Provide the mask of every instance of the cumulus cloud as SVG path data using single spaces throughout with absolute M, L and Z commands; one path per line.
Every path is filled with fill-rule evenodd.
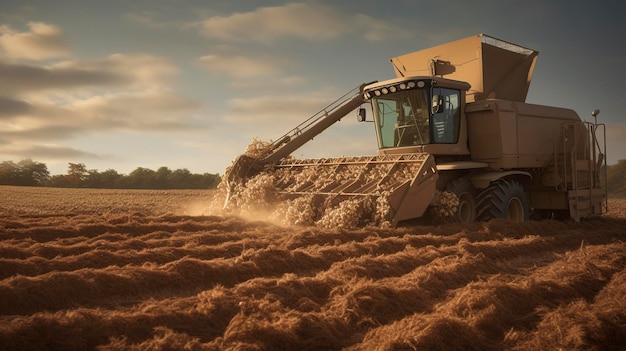
M 265 96 L 250 98 L 238 98 L 229 100 L 230 113 L 225 119 L 230 122 L 248 124 L 270 125 L 283 124 L 290 127 L 296 122 L 299 123 L 323 108 L 334 100 L 322 96 L 300 95 L 286 95 L 284 96 Z
M 57 141 L 79 136 L 85 132 L 82 130 L 87 128 L 85 127 L 71 123 L 49 124 L 32 123 L 34 124 L 20 128 L 15 128 L 4 131 L 4 133 L 12 142 L 16 144 L 46 141 Z
M 278 76 L 273 76 L 272 79 L 245 79 L 233 80 L 230 85 L 231 87 L 236 88 L 247 88 L 245 89 L 256 88 L 269 89 L 276 88 L 289 89 L 298 86 L 303 86 L 307 81 L 306 77 L 301 76 L 294 75 L 282 77 Z
M 20 94 L 30 92 L 48 90 L 63 90 L 88 86 L 96 86 L 117 85 L 130 81 L 130 77 L 125 76 L 114 72 L 102 70 L 89 70 L 76 67 L 44 67 L 25 64 L 4 63 L 0 61 L 0 74 L 3 78 L 3 83 L 0 87 L 0 93 L 7 94 Z
M 333 39 L 349 33 L 362 33 L 365 39 L 373 41 L 380 40 L 392 32 L 398 34 L 406 32 L 389 23 L 360 14 L 354 15 L 342 12 L 331 6 L 312 2 L 290 3 L 282 6 L 262 7 L 250 12 L 236 13 L 226 16 L 213 16 L 202 22 L 200 26 L 203 34 L 208 37 L 230 41 L 272 42 L 284 38 L 291 38 L 317 41 Z
M 165 59 L 149 55 L 127 55 L 115 54 L 99 60 L 78 60 L 64 61 L 45 66 L 26 64 L 0 62 L 0 74 L 4 83 L 0 86 L 0 94 L 19 94 L 31 92 L 51 90 L 66 90 L 88 87 L 104 87 L 160 84 L 178 72 L 177 67 Z
M 3 96 L 0 96 L 0 119 L 4 118 L 2 117 L 8 118 L 16 115 L 20 115 L 29 111 L 30 109 L 30 104 L 26 102 L 21 100 Z
M 169 90 L 162 89 L 149 89 L 136 92 L 121 92 L 95 96 L 77 101 L 68 107 L 75 115 L 82 116 L 82 120 L 87 120 L 90 126 L 99 130 L 156 131 L 195 130 L 204 128 L 199 125 L 191 124 L 188 116 L 193 114 L 201 108 L 201 104 L 192 100 L 172 94 Z M 186 115 L 187 119 L 181 119 L 180 115 Z
M 78 159 L 76 158 L 102 159 L 104 156 L 70 147 L 56 145 L 40 144 L 28 145 L 24 147 L 4 148 L 2 154 L 21 157 L 24 158 L 24 156 L 35 159 Z
M 230 110 L 225 119 L 223 126 L 227 128 L 236 129 L 244 140 L 242 144 L 256 138 L 266 141 L 277 139 L 318 112 L 335 100 L 336 96 L 328 97 L 333 92 L 320 92 L 312 94 L 297 94 L 285 96 L 267 96 L 244 99 L 233 99 L 229 101 Z M 316 157 L 332 157 L 376 154 L 376 141 L 373 128 L 369 123 L 359 123 L 349 114 L 339 122 L 317 136 L 313 140 L 294 152 L 294 156 L 299 158 Z M 342 139 L 340 145 L 335 141 Z
M 29 107 L 23 113 L 4 117 L 5 123 L 0 129 L 6 137 L 15 142 L 52 141 L 65 140 L 94 133 L 100 133 L 114 131 L 137 132 L 155 131 L 166 132 L 203 130 L 204 126 L 194 122 L 189 116 L 197 112 L 202 107 L 199 103 L 173 94 L 166 90 L 152 90 L 119 92 L 93 96 L 69 102 L 64 106 L 59 106 L 47 103 L 24 104 Z
M 18 35 L 5 26 L 2 30 L 4 40 L 0 49 L 6 51 L 7 44 L 12 49 L 10 58 L 4 57 L 0 61 L 0 130 L 2 147 L 0 154 L 43 158 L 82 157 L 93 158 L 98 155 L 57 144 L 73 139 L 110 132 L 167 132 L 204 130 L 204 126 L 196 121 L 198 113 L 203 107 L 200 103 L 179 95 L 170 88 L 172 82 L 179 72 L 178 67 L 163 57 L 145 54 L 115 54 L 92 60 L 66 59 L 46 64 L 34 63 L 18 51 L 16 42 L 28 43 L 28 37 Z M 38 35 L 60 33 L 59 29 L 53 26 L 43 27 L 32 25 L 32 32 Z M 49 57 L 40 52 L 37 57 Z
M 246 98 L 236 98 L 228 101 L 229 111 L 225 114 L 223 127 L 236 129 L 251 137 L 257 136 L 263 139 L 270 137 L 275 138 L 295 127 L 325 108 L 336 99 L 337 95 L 333 95 L 334 91 L 320 91 L 307 94 L 298 94 L 274 96 L 265 96 Z
M 248 13 L 235 13 L 228 16 L 214 16 L 202 22 L 202 30 L 205 35 L 225 40 L 260 41 L 270 41 L 278 37 L 290 37 L 311 40 L 320 40 L 333 38 L 346 31 L 347 24 L 341 19 L 339 14 L 332 7 L 313 3 L 291 3 L 283 6 L 269 7 L 262 7 Z
M 280 64 L 275 60 L 259 57 L 252 58 L 239 55 L 229 55 L 211 54 L 199 58 L 198 63 L 203 67 L 211 71 L 223 73 L 230 75 L 236 78 L 245 78 L 269 76 L 278 72 L 280 68 Z
M 52 58 L 63 57 L 69 55 L 69 49 L 65 40 L 61 29 L 57 26 L 39 22 L 29 22 L 28 26 L 30 30 L 27 32 L 18 32 L 9 26 L 5 25 L 0 26 L 0 52 L 6 57 L 13 59 L 42 60 Z
M 203 56 L 196 60 L 197 65 L 212 73 L 220 75 L 226 75 L 232 78 L 227 85 L 233 88 L 247 88 L 262 87 L 266 89 L 273 87 L 292 87 L 304 84 L 306 80 L 304 77 L 296 75 L 288 75 L 287 73 L 294 64 L 284 57 L 278 57 L 263 53 L 251 54 L 241 53 L 241 50 L 228 47 L 222 47 L 215 50 L 219 52 Z

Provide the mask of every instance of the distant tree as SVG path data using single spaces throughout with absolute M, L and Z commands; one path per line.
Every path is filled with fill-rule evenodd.
M 626 160 L 619 160 L 617 164 L 613 165 L 607 167 L 607 189 L 610 195 L 616 197 L 626 197 Z
M 96 188 L 106 188 L 105 184 L 103 183 L 99 173 L 97 169 L 89 169 L 91 170 L 87 170 L 87 174 L 85 175 L 84 180 L 81 181 L 81 187 Z
M 108 188 L 118 188 L 124 176 L 118 173 L 116 170 L 112 169 L 107 169 L 107 170 L 99 174 L 99 177 L 103 185 L 103 187 Z
M 3 161 L 0 165 L 0 184 L 5 185 L 15 185 L 18 177 L 19 171 L 18 165 L 12 161 Z
M 0 164 L 0 184 L 9 185 L 13 185 L 30 186 L 41 185 L 49 181 L 50 175 L 46 165 L 44 163 L 36 162 L 30 159 L 24 159 L 16 164 L 12 161 L 5 161 Z
M 36 162 L 30 159 L 25 159 L 18 163 L 20 183 L 17 185 L 22 185 L 33 186 L 42 184 L 48 181 L 50 177 L 50 175 L 46 165 L 44 163 Z
M 68 176 L 63 174 L 59 174 L 61 175 L 52 175 L 46 185 L 52 187 L 57 187 L 66 188 L 73 187 L 72 183 L 70 181 Z
M 127 176 L 124 181 L 125 187 L 129 188 L 140 189 L 149 189 L 154 188 L 155 184 L 155 171 L 147 168 L 138 167 Z
M 221 178 L 218 173 L 214 174 L 204 173 L 202 176 L 203 180 L 203 184 L 202 182 L 204 188 L 216 188 L 219 184 L 221 182 Z
M 190 171 L 187 169 L 178 169 L 174 171 L 173 171 L 171 175 L 170 180 L 171 188 L 177 188 L 175 189 L 185 188 L 189 187 L 190 183 L 190 179 L 192 175 Z
M 83 181 L 88 177 L 88 171 L 84 163 L 69 163 L 68 166 L 67 177 L 67 181 L 74 187 L 79 187 L 83 185 Z
M 157 188 L 162 189 L 170 188 L 171 184 L 172 171 L 167 167 L 160 167 L 156 172 L 154 176 L 155 176 L 154 183 Z
M 28 159 L 16 163 L 12 161 L 4 161 L 0 163 L 0 185 L 18 185 L 64 187 L 120 188 L 149 189 L 204 189 L 215 188 L 221 181 L 219 174 L 193 174 L 187 168 L 172 170 L 164 166 L 155 171 L 147 168 L 139 167 L 127 175 L 119 174 L 116 170 L 110 169 L 100 173 L 97 169 L 89 169 L 82 163 L 68 163 L 67 174 L 51 176 L 45 164 Z

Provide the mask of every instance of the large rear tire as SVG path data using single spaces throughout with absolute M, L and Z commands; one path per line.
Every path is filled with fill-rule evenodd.
M 502 218 L 511 220 L 517 222 L 522 222 L 529 219 L 529 209 L 526 194 L 520 183 L 516 181 L 507 179 L 500 179 L 478 194 L 477 199 L 477 218 L 482 221 L 487 221 L 494 218 Z
M 459 201 L 454 217 L 456 222 L 464 224 L 473 223 L 476 219 L 476 202 L 475 195 L 476 191 L 469 180 L 465 178 L 458 178 L 448 184 L 446 190 L 456 195 Z

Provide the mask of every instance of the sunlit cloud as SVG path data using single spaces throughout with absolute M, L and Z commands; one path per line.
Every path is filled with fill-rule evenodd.
M 89 86 L 97 86 L 118 85 L 130 81 L 130 78 L 115 72 L 91 70 L 67 67 L 46 67 L 24 64 L 4 63 L 0 62 L 0 74 L 3 78 L 3 83 L 0 87 L 0 93 L 7 94 L 18 94 L 36 91 L 55 90 L 61 90 L 77 88 Z
M 151 11 L 147 11 L 133 12 L 125 12 L 124 17 L 130 21 L 147 28 L 180 28 L 185 26 L 185 23 L 181 21 L 165 20 L 159 16 L 158 12 Z
M 281 76 L 272 77 L 272 79 L 244 79 L 234 80 L 229 84 L 233 88 L 261 88 L 266 89 L 277 88 L 290 88 L 294 87 L 303 86 L 308 81 L 306 77 L 294 75 L 293 76 L 279 77 Z
M 273 42 L 280 39 L 287 38 L 301 39 L 311 41 L 320 41 L 334 39 L 349 33 L 357 33 L 367 40 L 377 41 L 382 39 L 392 32 L 397 35 L 407 32 L 389 23 L 364 15 L 344 13 L 334 7 L 314 2 L 307 2 L 303 3 L 290 3 L 282 6 L 262 7 L 250 12 L 239 12 L 224 16 L 213 16 L 202 22 L 200 26 L 203 34 L 208 37 L 227 41 L 246 42 Z
M 198 63 L 203 67 L 213 72 L 224 73 L 237 78 L 244 78 L 270 76 L 278 72 L 280 68 L 280 64 L 276 61 L 268 58 L 253 57 L 247 57 L 239 55 L 227 55 L 211 54 L 199 58 Z
M 162 89 L 149 89 L 136 92 L 122 92 L 96 96 L 86 99 L 78 100 L 69 107 L 77 115 L 83 116 L 92 128 L 100 131 L 104 130 L 149 131 L 163 131 L 172 132 L 178 130 L 187 130 L 191 131 L 204 129 L 203 125 L 193 124 L 189 116 L 195 113 L 202 108 L 201 104 L 195 101 L 175 95 L 170 91 Z
M 64 61 L 45 66 L 0 62 L 0 74 L 3 84 L 0 85 L 0 94 L 20 94 L 39 91 L 66 91 L 70 89 L 75 89 L 89 87 L 96 87 L 100 88 L 141 85 L 145 86 L 162 83 L 177 73 L 178 68 L 165 59 L 149 55 L 127 55 L 115 54 L 99 60 L 80 60 Z
M 107 156 L 85 151 L 75 148 L 50 144 L 38 144 L 32 145 L 3 148 L 2 153 L 4 155 L 17 156 L 23 158 L 25 157 L 35 159 L 62 160 L 82 158 L 80 159 L 102 159 L 107 157 Z
M 262 124 L 267 124 L 269 121 L 271 125 L 281 124 L 283 123 L 287 126 L 291 126 L 290 122 L 299 122 L 314 114 L 332 102 L 332 99 L 320 96 L 302 95 L 285 95 L 283 96 L 265 96 L 250 98 L 237 98 L 229 100 L 230 112 L 226 119 L 230 122 Z
M 95 96 L 85 99 L 76 100 L 62 107 L 45 103 L 30 105 L 27 113 L 15 115 L 11 118 L 5 116 L 6 122 L 1 130 L 14 141 L 39 141 L 43 140 L 58 141 L 91 134 L 115 131 L 138 132 L 165 132 L 170 133 L 178 131 L 196 132 L 207 128 L 200 123 L 194 123 L 193 115 L 202 108 L 202 105 L 194 101 L 174 95 L 166 90 L 147 90 L 136 92 L 121 92 Z
M 197 123 L 199 111 L 204 107 L 201 103 L 181 96 L 169 87 L 173 79 L 178 73 L 178 67 L 162 57 L 144 54 L 129 55 L 115 54 L 100 59 L 86 60 L 65 60 L 46 65 L 24 63 L 0 62 L 0 75 L 3 83 L 0 87 L 0 119 L 4 121 L 0 128 L 5 138 L 4 144 L 11 146 L 17 153 L 23 151 L 33 155 L 48 155 L 65 153 L 70 156 L 80 154 L 61 146 L 32 148 L 42 142 L 63 142 L 74 138 L 111 132 L 159 132 L 170 133 L 179 131 L 192 132 L 206 129 L 201 123 Z M 2 153 L 7 152 L 4 146 Z
M 29 22 L 28 26 L 30 30 L 27 32 L 19 32 L 7 25 L 0 25 L 0 52 L 6 57 L 13 59 L 42 60 L 67 56 L 70 52 L 61 29 L 57 26 L 39 22 Z
M 202 31 L 204 35 L 225 40 L 248 41 L 271 41 L 277 38 L 284 37 L 300 38 L 310 40 L 320 40 L 334 38 L 346 31 L 348 25 L 332 7 L 313 3 L 291 3 L 283 6 L 269 7 L 261 7 L 252 12 L 240 13 L 235 13 L 228 16 L 214 16 L 202 22 Z
M 16 115 L 20 115 L 29 111 L 31 105 L 26 102 L 21 100 L 3 96 L 0 96 L 0 121 L 4 117 L 8 118 Z
M 251 137 L 257 136 L 262 139 L 276 138 L 295 127 L 324 109 L 335 100 L 337 96 L 331 96 L 334 91 L 320 91 L 307 94 L 298 94 L 274 96 L 263 96 L 247 98 L 236 98 L 228 101 L 229 110 L 223 117 L 223 127 L 235 126 L 240 131 Z

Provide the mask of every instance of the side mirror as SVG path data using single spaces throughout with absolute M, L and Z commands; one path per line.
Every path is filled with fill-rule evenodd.
M 366 120 L 366 109 L 364 108 L 359 108 L 357 114 L 357 121 L 360 122 L 365 122 Z
M 443 98 L 442 96 L 437 94 L 438 95 L 433 95 L 432 102 L 432 114 L 436 114 L 442 112 L 443 108 Z

